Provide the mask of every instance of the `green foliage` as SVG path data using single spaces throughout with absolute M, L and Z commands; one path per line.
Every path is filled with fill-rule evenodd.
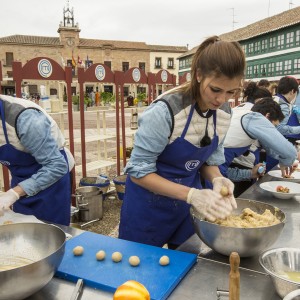
M 73 95 L 72 98 L 72 102 L 74 105 L 78 105 L 79 103 L 79 95 Z
M 103 103 L 106 104 L 113 102 L 115 102 L 115 95 L 111 94 L 113 93 L 107 92 L 103 92 L 100 94 L 100 98 Z
M 87 96 L 89 95 L 85 95 L 84 99 L 84 103 L 86 106 L 90 106 L 92 103 L 92 99 Z
M 147 96 L 146 97 L 146 93 L 138 93 L 137 96 L 138 101 L 144 101 L 145 100 Z

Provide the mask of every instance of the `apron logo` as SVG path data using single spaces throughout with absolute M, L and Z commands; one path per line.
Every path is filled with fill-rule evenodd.
M 198 167 L 200 163 L 200 161 L 198 160 L 192 160 L 187 162 L 186 162 L 185 166 L 186 170 L 191 171 Z
M 5 166 L 9 166 L 10 164 L 10 162 L 6 161 L 1 161 L 0 159 L 0 164 L 4 165 Z

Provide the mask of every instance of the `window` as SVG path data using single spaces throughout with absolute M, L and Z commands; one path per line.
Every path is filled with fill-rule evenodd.
M 267 47 L 268 43 L 267 39 L 263 39 L 261 42 L 261 52 L 267 52 Z
M 145 70 L 145 62 L 139 62 L 139 69 L 143 70 L 144 72 Z
M 286 60 L 288 61 L 284 61 L 284 74 L 291 74 L 292 64 L 292 60 Z
M 295 42 L 296 46 L 299 46 L 300 44 L 300 30 L 297 30 L 295 34 Z
M 268 74 L 269 76 L 274 74 L 275 72 L 275 63 L 269 63 L 268 66 Z
M 12 66 L 12 63 L 14 59 L 13 58 L 13 53 L 11 52 L 6 52 L 6 66 Z
M 246 54 L 247 48 L 247 46 L 245 45 L 241 45 L 242 48 L 245 54 Z
M 300 58 L 296 59 L 294 61 L 294 72 L 298 71 L 299 73 L 300 69 Z
M 278 75 L 282 74 L 283 68 L 283 62 L 276 62 L 275 69 L 276 74 Z
M 110 68 L 111 70 L 111 61 L 104 61 L 104 65 Z
M 259 53 L 260 51 L 260 42 L 255 42 L 254 45 L 254 53 Z
M 125 72 L 128 70 L 129 70 L 129 62 L 122 62 L 122 71 Z
M 276 37 L 271 37 L 269 41 L 269 49 L 275 49 L 276 47 Z
M 168 58 L 168 67 L 167 65 L 168 69 L 173 69 L 174 67 L 174 58 Z
M 155 60 L 155 68 L 161 68 L 161 57 L 156 57 Z
M 247 74 L 247 77 L 252 77 L 252 66 L 247 66 L 247 72 L 246 70 Z
M 255 65 L 254 68 L 254 75 L 257 76 L 258 76 L 258 65 Z
M 284 47 L 284 34 L 280 35 L 279 34 L 277 41 L 277 48 L 279 49 L 283 49 Z
M 254 47 L 253 43 L 249 43 L 251 44 L 248 44 L 248 54 L 252 54 L 253 52 L 253 47 Z
M 292 47 L 293 47 L 294 43 L 294 32 L 289 32 L 288 34 L 287 32 L 286 39 L 286 46 L 287 48 Z
M 260 73 L 262 76 L 266 76 L 266 72 L 267 66 L 266 64 L 261 64 L 260 67 Z

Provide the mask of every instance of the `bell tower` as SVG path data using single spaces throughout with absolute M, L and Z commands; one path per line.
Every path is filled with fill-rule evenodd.
M 78 23 L 75 23 L 74 13 L 74 9 L 69 7 L 69 0 L 67 0 L 67 5 L 63 9 L 63 21 L 61 21 L 59 27 L 58 31 L 60 39 L 61 44 L 64 44 L 65 46 L 74 48 L 75 47 L 79 44 L 79 33 L 80 31 Z

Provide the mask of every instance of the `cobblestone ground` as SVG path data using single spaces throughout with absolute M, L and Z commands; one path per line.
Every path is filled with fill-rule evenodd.
M 122 201 L 118 199 L 116 193 L 112 192 L 107 196 L 103 202 L 103 219 L 82 228 L 85 230 L 116 237 L 118 233 L 119 216 L 122 203 Z M 98 141 L 86 143 L 86 158 L 87 162 L 98 160 L 99 152 L 102 158 L 106 155 L 103 150 L 106 142 L 107 153 L 107 157 L 111 158 L 116 157 L 116 139 L 114 138 L 108 140 L 99 142 Z M 96 135 L 99 129 L 97 129 L 97 111 L 89 112 L 85 114 L 85 127 L 86 137 L 90 135 Z M 105 111 L 106 121 L 106 133 L 116 135 L 116 118 L 115 111 Z M 117 174 L 117 170 L 116 165 L 99 170 L 95 170 L 87 172 L 87 176 L 96 176 L 101 173 L 106 175 L 111 181 Z M 79 112 L 74 112 L 73 115 L 74 138 L 80 138 L 80 117 Z M 76 165 L 81 165 L 81 143 L 74 143 L 75 155 L 75 159 Z M 131 110 L 127 108 L 125 116 L 126 130 L 130 130 Z M 67 139 L 69 135 L 67 114 L 64 114 L 64 132 Z M 133 136 L 126 136 L 126 146 L 128 147 L 132 146 L 133 140 Z M 82 177 L 81 173 L 76 172 L 76 187 L 79 187 L 79 182 Z M 60 124 L 60 116 L 55 114 L 51 116 Z M 101 126 L 100 132 L 103 132 L 102 123 L 103 125 L 102 113 L 99 113 Z M 120 167 L 122 172 L 123 167 L 122 162 Z

